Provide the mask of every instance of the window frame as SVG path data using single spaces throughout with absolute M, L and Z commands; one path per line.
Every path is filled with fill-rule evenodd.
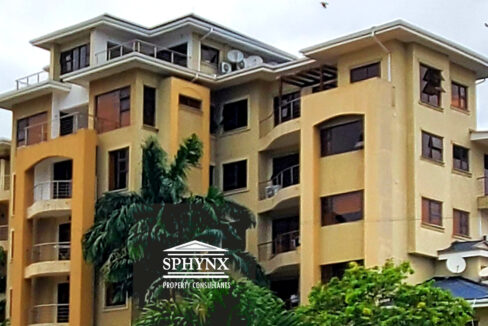
M 27 116 L 26 116 L 16 120 L 16 146 L 19 147 L 33 145 L 41 142 L 47 139 L 49 134 L 48 127 L 49 122 L 48 115 L 48 111 L 43 111 Z M 38 142 L 29 143 L 29 138 L 24 131 L 23 133 L 19 133 L 20 130 L 24 130 L 30 127 L 40 126 L 44 124 L 46 125 L 46 130 L 40 129 L 44 132 L 42 133 Z M 31 124 L 29 122 L 30 120 L 43 115 L 45 116 L 44 122 Z M 24 122 L 27 124 L 21 128 L 19 128 L 19 123 Z M 19 140 L 19 135 L 22 134 L 23 138 Z
M 466 211 L 453 208 L 453 236 L 458 236 L 467 238 L 470 237 L 470 213 Z M 466 233 L 462 233 L 463 228 L 466 228 Z M 463 218 L 466 218 L 465 223 L 462 222 Z M 464 226 L 462 225 L 465 224 Z
M 106 310 L 115 310 L 124 309 L 128 308 L 128 303 L 129 299 L 127 291 L 126 293 L 124 303 L 118 304 L 112 304 L 108 305 L 107 302 L 108 297 L 107 294 L 108 286 L 114 284 L 109 282 L 103 281 L 103 309 Z
M 101 130 L 97 126 L 97 133 L 99 134 L 116 130 L 121 128 L 131 126 L 131 85 L 126 86 L 122 87 L 103 93 L 99 94 L 95 96 L 95 119 L 103 119 L 101 126 L 102 126 Z M 105 96 L 116 93 L 118 91 L 118 100 L 119 102 L 117 116 L 118 121 L 109 121 L 104 118 L 99 116 L 99 97 Z M 123 125 L 122 121 L 122 115 L 128 113 L 128 123 Z M 113 128 L 108 127 L 106 131 L 104 127 L 103 127 L 105 122 L 114 123 L 115 127 Z M 128 107 L 124 109 L 122 103 L 125 103 L 128 102 Z M 126 95 L 123 94 L 126 92 Z
M 456 144 L 453 144 L 452 151 L 453 169 L 459 171 L 465 172 L 469 172 L 470 170 L 470 162 L 469 155 L 470 151 L 469 148 L 464 147 Z M 466 152 L 463 153 L 465 156 L 463 161 L 463 157 L 459 158 L 455 158 L 456 149 L 459 149 Z M 456 161 L 459 161 L 460 166 L 456 166 Z M 466 168 L 463 168 L 463 162 L 466 166 Z
M 248 189 L 249 185 L 249 162 L 248 158 L 241 158 L 243 159 L 238 159 L 230 161 L 224 162 L 222 163 L 221 168 L 221 180 L 222 180 L 221 184 L 222 188 L 221 188 L 224 193 L 229 193 L 236 192 L 245 191 Z M 235 188 L 227 189 L 226 190 L 225 182 L 225 178 L 226 174 L 225 171 L 225 167 L 231 164 L 236 164 L 241 163 L 245 161 L 245 170 L 244 168 L 245 174 L 245 185 L 241 187 L 242 186 L 236 186 Z
M 460 83 L 453 81 L 451 81 L 451 107 L 464 111 L 469 112 L 468 104 L 468 87 Z M 455 86 L 457 89 L 457 93 L 459 105 L 455 105 L 454 102 L 454 94 L 455 94 L 454 90 Z M 461 94 L 461 89 L 464 89 L 464 98 Z M 461 104 L 464 99 L 464 106 L 462 105 Z
M 381 61 L 377 61 L 375 62 L 358 66 L 352 68 L 351 67 L 349 76 L 350 78 L 350 84 L 373 78 L 381 78 Z M 357 71 L 362 70 L 360 69 L 365 69 L 365 77 L 360 77 L 359 79 L 355 79 L 353 78 L 353 74 Z M 369 69 L 373 68 L 371 67 L 377 67 L 377 75 L 370 75 L 369 73 Z
M 443 163 L 444 161 L 444 138 L 440 136 L 430 133 L 426 131 L 422 130 L 421 133 L 421 154 L 422 158 L 436 162 Z M 427 152 L 424 149 L 424 136 L 428 136 L 429 140 L 427 144 L 429 152 L 427 156 Z M 440 149 L 437 147 L 432 147 L 434 144 L 432 140 L 435 139 L 433 138 L 439 139 L 441 145 Z M 440 150 L 440 159 L 438 159 L 434 158 L 433 150 L 438 151 Z
M 157 89 L 154 87 L 146 85 L 143 85 L 143 125 L 153 127 L 157 126 L 156 125 L 156 121 L 157 101 Z M 151 115 L 152 122 L 145 119 L 149 116 L 145 113 L 149 113 L 145 110 L 149 109 L 148 104 L 149 100 L 151 100 L 152 111 L 153 112 L 149 112 Z M 153 92 L 152 97 L 153 95 L 152 101 L 151 99 L 147 99 L 146 96 L 146 91 L 150 91 Z
M 422 200 L 421 205 L 421 220 L 422 224 L 430 225 L 442 228 L 443 226 L 443 202 L 438 200 L 433 199 L 426 197 L 422 197 L 421 200 Z M 433 213 L 432 211 L 433 209 L 432 205 L 434 204 L 439 205 L 440 209 L 440 213 L 439 216 L 434 216 L 433 218 Z M 424 204 L 428 204 L 428 216 L 424 216 Z M 434 222 L 434 218 L 438 218 L 439 222 L 439 223 Z
M 210 66 L 217 68 L 220 62 L 220 51 L 219 49 L 212 46 L 206 45 L 208 44 L 201 43 L 200 46 L 200 58 L 201 62 Z M 204 54 L 204 49 L 205 47 L 205 51 L 214 51 L 216 52 L 216 56 L 213 58 L 216 58 L 216 61 L 214 62 L 213 63 L 211 58 L 210 60 L 204 59 L 204 58 L 203 52 Z
M 202 109 L 202 100 L 194 97 L 182 94 L 179 94 L 178 99 L 178 105 L 181 106 L 187 107 L 192 109 L 201 111 Z
M 90 42 L 65 50 L 60 52 L 60 74 L 62 75 L 76 71 L 90 66 Z M 84 61 L 84 65 L 82 65 L 81 54 L 83 48 L 85 52 Z M 75 53 L 77 53 L 78 59 L 77 67 L 75 69 Z M 66 56 L 71 55 L 71 60 L 66 61 Z M 68 70 L 67 66 L 66 68 L 67 62 L 69 62 L 71 66 Z
M 336 124 L 326 125 L 321 126 L 319 131 L 320 145 L 320 153 L 321 157 L 325 157 L 335 155 L 356 151 L 364 149 L 364 117 L 359 118 L 341 122 Z M 360 139 L 355 143 L 357 144 L 363 142 L 360 146 L 350 149 L 337 151 L 328 152 L 328 148 L 327 144 L 332 141 L 332 130 L 338 128 L 344 127 L 350 125 L 355 124 L 360 122 Z
M 222 103 L 220 112 L 221 116 L 221 122 L 219 126 L 224 134 L 227 133 L 231 133 L 243 131 L 249 129 L 250 115 L 250 100 L 249 96 L 245 96 L 245 97 L 238 98 L 227 101 L 223 103 Z M 231 129 L 226 129 L 225 116 L 225 112 L 226 106 L 236 103 L 241 102 L 246 100 L 246 124 L 244 125 L 240 125 Z
M 330 195 L 320 197 L 321 207 L 321 227 L 328 226 L 356 222 L 364 220 L 364 212 L 365 214 L 364 206 L 365 208 L 364 201 L 364 190 L 363 189 L 359 190 L 352 191 Z M 348 221 L 341 222 L 329 223 L 327 221 L 326 215 L 334 213 L 334 204 L 333 200 L 340 197 L 351 195 L 358 194 L 360 197 L 360 202 L 361 207 L 359 211 L 351 212 L 348 214 L 355 214 L 360 213 L 360 218 Z M 329 208 L 330 212 L 326 212 Z
M 442 108 L 442 94 L 444 91 L 442 87 L 443 78 L 442 75 L 442 70 L 428 65 L 421 62 L 419 64 L 419 87 L 420 103 L 437 108 Z M 429 69 L 433 70 L 439 73 L 439 77 L 440 81 L 438 87 L 440 88 L 435 95 L 430 95 L 424 92 L 423 90 L 429 81 L 424 81 L 424 77 L 427 73 Z M 433 96 L 437 96 L 437 102 L 435 103 L 431 102 L 431 97 L 435 97 Z M 423 74 L 421 69 L 426 69 L 425 73 Z M 427 100 L 423 98 L 424 95 L 427 96 Z
M 130 147 L 128 146 L 108 151 L 109 156 L 108 169 L 109 169 L 108 174 L 108 191 L 123 191 L 128 189 L 130 181 L 129 179 L 130 173 Z M 126 153 L 126 157 L 122 159 L 120 157 L 114 158 L 114 161 L 112 163 L 112 155 L 115 155 L 123 151 L 127 152 Z M 119 187 L 121 186 L 116 184 L 120 182 L 120 175 L 125 172 L 125 187 Z M 126 166 L 125 171 L 117 171 L 118 168 L 120 168 L 121 161 L 125 161 Z M 111 170 L 113 165 L 114 172 Z

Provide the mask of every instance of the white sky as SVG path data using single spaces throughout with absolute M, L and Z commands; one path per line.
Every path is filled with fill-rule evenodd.
M 323 9 L 318 0 L 242 0 L 238 1 L 194 0 L 175 1 L 163 0 L 150 1 L 146 0 L 129 1 L 119 0 L 85 0 L 79 1 L 55 0 L 0 0 L 0 93 L 13 89 L 15 79 L 41 70 L 49 61 L 48 52 L 29 45 L 31 39 L 104 13 L 108 13 L 147 26 L 152 26 L 192 12 L 240 32 L 295 54 L 301 49 L 333 38 L 400 18 L 474 50 L 488 58 L 488 29 L 483 25 L 488 19 L 488 0 L 326 0 L 329 4 L 327 9 Z M 488 82 L 478 87 L 478 127 L 488 129 Z M 11 117 L 10 112 L 0 109 L 0 137 L 11 138 Z

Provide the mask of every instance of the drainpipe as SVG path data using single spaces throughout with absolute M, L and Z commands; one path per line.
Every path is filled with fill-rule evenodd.
M 388 70 L 387 72 L 388 76 L 388 81 L 391 82 L 391 51 L 377 38 L 375 34 L 376 32 L 375 27 L 373 27 L 371 32 L 371 36 L 378 45 L 382 48 L 385 53 L 387 53 L 387 62 Z
M 210 27 L 208 32 L 199 39 L 200 48 L 198 52 L 198 69 L 196 70 L 200 71 L 201 69 L 201 42 L 213 33 L 214 29 L 214 27 Z M 195 76 L 195 79 L 199 77 L 197 76 Z

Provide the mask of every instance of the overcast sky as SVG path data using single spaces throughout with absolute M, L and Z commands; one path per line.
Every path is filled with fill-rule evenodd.
M 142 0 L 133 1 L 111 0 L 56 1 L 52 0 L 0 0 L 0 93 L 13 89 L 15 79 L 41 70 L 49 61 L 48 52 L 29 45 L 31 39 L 104 13 L 108 13 L 147 26 L 152 26 L 192 12 L 260 40 L 295 54 L 301 49 L 333 38 L 400 18 L 474 50 L 484 56 L 488 56 L 488 28 L 484 27 L 484 22 L 488 20 L 488 0 L 327 0 L 329 6 L 324 10 L 318 0 L 228 0 L 224 1 L 204 0 L 188 0 L 178 1 L 158 0 L 154 1 Z M 478 86 L 478 127 L 488 129 L 488 82 Z M 0 109 L 0 137 L 11 138 L 11 117 L 10 112 Z

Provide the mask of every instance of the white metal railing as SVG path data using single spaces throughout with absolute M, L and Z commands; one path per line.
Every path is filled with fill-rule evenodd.
M 7 241 L 8 239 L 8 225 L 0 225 L 0 241 Z
M 269 180 L 260 183 L 260 200 L 267 198 L 273 197 L 280 189 L 288 187 L 292 185 L 298 184 L 300 182 L 300 178 L 299 163 L 286 168 L 281 171 Z
M 41 200 L 61 199 L 66 198 L 71 198 L 72 190 L 72 180 L 54 180 L 50 181 L 40 182 L 34 185 L 33 193 L 34 197 L 34 202 Z
M 33 306 L 31 310 L 31 317 L 30 324 L 46 324 L 65 323 L 69 323 L 69 303 L 55 303 L 51 304 L 41 304 Z
M 280 234 L 279 234 L 271 241 L 262 243 L 258 245 L 258 257 L 259 261 L 265 261 L 269 260 L 278 254 L 286 252 L 295 250 L 299 246 L 299 242 L 300 236 L 299 230 L 296 230 Z
M 59 135 L 61 136 L 75 133 L 81 129 L 86 129 L 88 126 L 88 114 L 81 112 L 72 112 L 74 113 L 67 114 L 60 117 L 59 119 L 55 120 L 59 125 Z
M 10 190 L 10 175 L 5 175 L 1 178 L 0 179 L 0 190 L 6 191 Z
M 294 119 L 299 118 L 301 114 L 301 98 L 299 97 L 289 101 L 282 100 L 281 106 L 274 112 L 274 122 L 275 126 L 287 121 Z
M 70 242 L 53 242 L 49 243 L 44 243 L 34 244 L 32 248 L 31 262 L 33 263 L 49 261 L 57 261 L 70 260 Z
M 18 90 L 22 88 L 38 84 L 43 81 L 45 81 L 49 79 L 49 73 L 45 71 L 39 71 L 41 72 L 34 73 L 27 76 L 22 77 L 16 80 L 16 89 Z
M 18 147 L 31 145 L 39 143 L 47 140 L 48 132 L 48 121 L 44 121 L 39 123 L 27 126 L 18 132 L 18 135 L 23 133 L 23 139 L 17 139 L 17 145 Z
M 172 63 L 182 66 L 187 66 L 187 55 L 152 43 L 137 39 L 136 39 L 114 46 L 102 51 L 95 53 L 95 60 L 97 64 L 135 52 L 139 53 Z

